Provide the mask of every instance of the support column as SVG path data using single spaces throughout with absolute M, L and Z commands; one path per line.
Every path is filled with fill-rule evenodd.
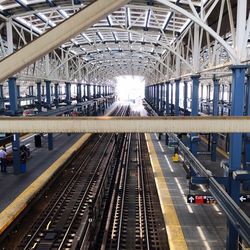
M 193 75 L 192 77 L 191 75 L 192 83 L 192 95 L 191 116 L 198 116 L 198 109 L 199 101 L 198 103 L 199 93 L 199 81 L 200 75 Z M 191 133 L 190 140 L 190 150 L 195 157 L 197 154 L 198 139 L 198 134 L 196 133 Z
M 9 95 L 10 107 L 10 111 L 12 115 L 15 115 L 16 114 L 18 110 L 17 101 L 17 93 L 16 78 L 14 77 L 12 77 L 8 79 Z
M 20 158 L 20 134 L 18 133 L 14 133 L 13 136 L 12 142 L 13 158 L 13 166 L 14 174 L 19 174 L 20 172 L 20 163 L 21 165 Z
M 96 98 L 96 85 L 93 85 L 93 97 Z
M 218 116 L 218 110 L 219 92 L 219 79 L 217 79 L 214 75 L 213 83 L 214 82 L 213 102 L 213 116 Z M 216 161 L 216 149 L 217 145 L 218 135 L 217 133 L 213 133 L 212 136 L 212 140 L 211 155 L 211 159 L 212 161 Z
M 50 85 L 51 87 L 51 81 L 47 80 L 45 80 L 46 88 L 46 98 L 47 108 L 50 109 L 51 109 L 51 90 Z
M 38 108 L 37 106 L 38 112 L 41 112 L 42 107 L 41 102 L 41 82 L 37 82 L 36 85 L 37 83 L 37 94 Z
M 53 133 L 48 133 L 48 149 L 49 151 L 53 150 Z
M 87 86 L 87 99 L 90 100 L 90 84 L 87 84 L 86 88 Z
M 173 109 L 173 103 L 174 105 L 173 99 L 173 95 L 174 97 L 173 92 L 174 94 L 173 89 L 173 83 L 170 83 L 170 87 L 171 99 L 171 114 L 172 116 L 174 112 Z
M 79 104 L 82 100 L 82 98 L 81 85 L 82 87 L 81 83 L 78 83 L 77 86 L 77 101 Z
M 55 99 L 55 104 L 57 109 L 59 106 L 59 89 L 58 91 L 59 87 L 59 84 L 57 83 L 55 83 L 55 97 L 54 95 Z
M 175 116 L 179 116 L 179 92 L 180 80 L 182 79 L 178 78 L 180 79 L 176 79 L 175 82 Z
M 221 97 L 221 116 L 225 115 L 224 114 L 224 104 L 223 106 L 224 100 L 224 94 L 225 86 L 226 85 L 222 84 Z
M 69 82 L 65 82 L 65 90 L 66 94 L 65 92 L 66 96 L 66 100 L 67 104 L 70 104 L 71 100 L 71 84 Z
M 245 146 L 244 151 L 245 155 L 244 164 L 244 169 L 250 171 L 250 133 L 246 133 L 244 139 L 245 139 L 244 146 Z M 246 111 L 246 115 L 249 116 L 250 116 L 250 70 L 248 70 L 247 80 L 246 84 L 247 90 L 247 99 L 246 106 L 247 104 Z M 250 190 L 250 180 L 243 183 L 243 188 L 246 190 Z
M 188 82 L 186 81 L 184 81 L 184 88 L 183 92 L 184 96 L 184 104 L 183 102 L 184 108 L 184 115 L 187 115 L 187 101 L 188 95 L 187 97 L 188 91 Z
M 169 114 L 169 110 L 170 112 L 169 107 L 169 89 L 170 83 L 168 80 L 166 83 L 166 93 L 165 91 L 166 99 L 166 114 L 168 117 Z
M 165 85 L 163 82 L 161 85 L 161 108 L 160 106 L 161 111 L 161 115 L 163 115 L 164 111 L 164 94 L 165 88 L 164 90 Z
M 159 94 L 160 88 L 159 86 L 161 85 L 157 84 L 156 84 L 156 111 L 158 114 L 159 110 L 159 100 L 160 92 Z
M 228 192 L 232 199 L 239 205 L 240 189 L 240 182 L 233 179 L 232 175 L 233 171 L 239 170 L 241 167 L 242 142 L 242 133 L 231 133 L 230 136 L 229 160 L 229 188 Z M 243 116 L 244 98 L 244 87 L 246 66 L 242 65 L 237 66 L 232 66 L 232 105 L 231 116 Z M 228 226 L 227 245 L 227 249 L 229 250 L 238 249 L 238 233 L 233 224 L 228 220 L 227 224 Z
M 210 105 L 210 97 L 211 87 L 210 83 L 207 87 L 207 94 L 208 108 L 208 114 L 209 116 L 211 112 Z
M 4 99 L 3 90 L 3 86 L 1 83 L 0 88 L 0 109 L 4 109 Z
M 203 112 L 203 87 L 205 86 L 201 85 L 201 91 L 200 104 L 200 112 Z

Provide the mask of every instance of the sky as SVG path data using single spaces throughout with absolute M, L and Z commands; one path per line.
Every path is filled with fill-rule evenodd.
M 117 80 L 117 91 L 118 97 L 121 101 L 134 100 L 140 99 L 144 98 L 144 94 L 145 82 L 143 78 L 144 77 L 136 76 L 132 76 L 129 75 L 125 76 L 120 76 L 116 78 Z

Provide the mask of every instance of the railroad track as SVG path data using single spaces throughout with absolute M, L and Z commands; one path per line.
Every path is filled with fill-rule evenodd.
M 116 150 L 116 134 L 96 134 L 88 141 L 88 145 L 83 147 L 74 159 L 70 162 L 68 170 L 66 169 L 63 174 L 64 178 L 63 181 L 57 180 L 60 187 L 53 196 L 48 206 L 44 209 L 27 234 L 23 238 L 17 249 L 63 249 L 70 248 L 75 249 L 86 243 L 91 244 L 91 228 L 98 227 L 98 220 L 95 219 L 101 215 L 104 198 L 106 194 L 106 190 L 110 181 L 113 165 L 113 160 Z M 116 110 L 116 115 L 122 115 L 126 113 L 127 108 L 120 108 Z
M 99 236 L 103 235 L 101 242 L 96 245 L 95 249 L 169 249 L 164 223 L 155 185 L 144 135 L 136 134 L 126 134 L 123 146 L 113 191 L 110 195 L 111 199 L 106 214 L 103 220 L 102 232 Z

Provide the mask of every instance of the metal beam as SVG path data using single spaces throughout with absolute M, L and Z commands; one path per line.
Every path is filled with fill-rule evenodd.
M 12 133 L 17 132 L 46 132 L 50 133 L 57 132 L 101 132 L 114 132 L 118 133 L 123 132 L 175 132 L 212 133 L 210 132 L 223 133 L 230 133 L 237 132 L 250 133 L 250 117 L 159 117 L 155 118 L 151 117 L 68 117 L 29 117 L 31 118 L 23 117 L 0 117 L 1 131 L 3 133 L 8 132 Z
M 18 72 L 44 55 L 45 55 L 65 42 L 71 38 L 75 36 L 92 25 L 97 21 L 122 6 L 128 2 L 128 0 L 98 0 L 75 14 L 57 26 L 45 33 L 41 36 L 13 54 L 7 57 L 0 62 L 0 82 L 4 80 Z

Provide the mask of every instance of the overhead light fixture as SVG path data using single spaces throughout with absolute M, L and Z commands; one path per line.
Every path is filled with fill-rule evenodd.
M 132 26 L 131 25 L 131 12 L 129 7 L 126 8 L 127 12 L 127 17 L 128 27 Z
M 0 6 L 0 10 L 3 10 L 3 6 L 1 4 Z
M 98 36 L 102 39 L 100 40 L 104 40 L 104 39 L 102 35 L 98 30 L 97 32 Z

